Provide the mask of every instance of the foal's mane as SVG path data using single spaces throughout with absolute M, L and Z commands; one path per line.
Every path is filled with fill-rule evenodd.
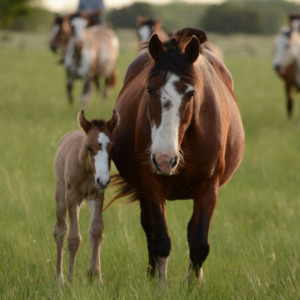
M 106 121 L 105 121 L 101 119 L 94 119 L 90 121 L 91 124 L 96 127 L 102 129 L 100 128 L 104 128 L 106 124 Z
M 155 62 L 154 66 L 151 71 L 149 77 L 150 78 L 157 75 L 162 72 L 166 72 L 169 71 L 177 75 L 183 79 L 189 82 L 193 82 L 194 75 L 194 71 L 193 66 L 188 59 L 184 54 L 184 50 L 186 45 L 194 35 L 198 38 L 200 44 L 204 43 L 207 39 L 206 33 L 202 29 L 185 28 L 178 31 L 167 41 L 163 43 L 165 51 L 161 58 Z M 149 47 L 149 42 L 146 42 L 140 45 L 144 49 Z M 199 51 L 202 51 L 201 46 Z

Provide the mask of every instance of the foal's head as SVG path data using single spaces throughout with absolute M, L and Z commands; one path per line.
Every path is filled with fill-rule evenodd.
M 110 175 L 109 173 L 111 156 L 112 146 L 112 133 L 119 123 L 119 117 L 118 112 L 114 111 L 111 119 L 107 122 L 100 120 L 95 120 L 89 121 L 84 117 L 84 113 L 85 112 L 81 111 L 78 116 L 78 120 L 79 124 L 84 131 L 86 135 L 84 147 L 85 147 L 84 151 L 88 157 L 88 162 L 90 167 L 94 174 L 95 183 L 98 188 L 102 190 L 106 188 L 110 181 Z
M 50 49 L 55 52 L 57 51 L 58 47 L 62 45 L 67 43 L 71 35 L 71 27 L 69 21 L 69 17 L 56 15 L 52 26 L 52 33 L 50 43 Z
M 201 50 L 200 44 L 206 40 L 206 34 L 200 30 L 187 29 L 179 32 L 167 43 L 163 44 L 159 39 L 157 35 L 153 34 L 149 42 L 149 53 L 154 62 L 154 66 L 150 73 L 146 87 L 148 94 L 148 113 L 151 124 L 152 143 L 150 149 L 151 161 L 155 171 L 160 174 L 171 175 L 175 173 L 181 158 L 181 144 L 185 133 L 191 121 L 196 90 L 196 82 L 193 64 L 197 59 Z

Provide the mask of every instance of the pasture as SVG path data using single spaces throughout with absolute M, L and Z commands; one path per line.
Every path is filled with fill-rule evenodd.
M 300 299 L 300 187 L 299 157 L 300 149 L 300 96 L 296 96 L 294 115 L 288 121 L 285 106 L 285 98 L 282 82 L 272 69 L 272 53 L 273 37 L 257 36 L 212 36 L 213 41 L 223 49 L 226 63 L 232 73 L 246 134 L 246 147 L 244 159 L 241 166 L 228 185 L 220 190 L 218 203 L 212 221 L 209 238 L 211 251 L 204 265 L 205 285 L 197 289 L 188 287 L 182 284 L 189 263 L 186 227 L 192 211 L 192 201 L 167 202 L 167 217 L 172 243 L 168 274 L 168 289 L 162 292 L 157 289 L 156 281 L 151 282 L 146 278 L 147 256 L 145 236 L 139 221 L 139 207 L 137 203 L 126 204 L 126 200 L 120 200 L 104 213 L 105 230 L 101 256 L 103 281 L 103 286 L 88 281 L 86 273 L 91 250 L 88 239 L 89 209 L 86 204 L 81 210 L 80 226 L 83 240 L 78 252 L 74 283 L 58 287 L 54 281 L 56 252 L 53 231 L 55 216 L 53 161 L 58 141 L 66 132 L 78 128 L 76 117 L 80 108 L 78 102 L 81 86 L 79 82 L 75 83 L 75 102 L 72 107 L 68 104 L 65 92 L 65 76 L 63 67 L 57 64 L 58 59 L 48 49 L 48 35 L 0 32 L 0 125 L 1 131 L 0 148 L 1 158 L 0 177 L 0 299 L 217 299 Z M 118 61 L 119 81 L 117 88 L 109 92 L 105 101 L 93 90 L 90 106 L 86 110 L 87 118 L 109 118 L 128 65 L 135 56 L 136 38 L 133 32 L 121 31 L 117 33 L 120 39 L 121 53 Z M 113 195 L 113 190 L 109 187 L 105 194 L 108 201 Z M 65 272 L 67 264 L 67 255 L 65 255 Z

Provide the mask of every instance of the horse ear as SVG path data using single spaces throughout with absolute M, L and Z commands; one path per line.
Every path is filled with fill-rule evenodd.
M 163 44 L 158 37 L 159 36 L 155 33 L 154 32 L 150 38 L 149 45 L 149 53 L 152 58 L 156 61 L 160 59 L 164 53 L 164 48 Z
M 194 63 L 198 57 L 201 49 L 200 46 L 200 44 L 198 39 L 194 34 L 187 44 L 184 50 L 184 53 L 187 57 L 190 63 Z
M 107 127 L 108 129 L 111 133 L 118 127 L 120 119 L 120 117 L 117 111 L 116 113 L 116 110 L 113 110 L 113 114 L 111 118 L 107 123 Z
M 79 126 L 86 132 L 84 133 L 88 133 L 88 132 L 90 129 L 92 125 L 91 124 L 85 117 L 84 114 L 84 110 L 82 110 L 78 115 L 78 120 Z

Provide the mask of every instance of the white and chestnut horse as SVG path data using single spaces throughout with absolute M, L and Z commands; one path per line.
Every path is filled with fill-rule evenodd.
M 82 130 L 69 132 L 62 139 L 59 144 L 55 157 L 54 168 L 56 179 L 55 197 L 56 199 L 56 223 L 54 229 L 54 235 L 57 247 L 57 262 L 56 267 L 58 278 L 62 283 L 64 279 L 62 255 L 64 239 L 67 231 L 66 214 L 68 210 L 70 222 L 70 229 L 68 237 L 69 267 L 68 265 L 68 279 L 71 281 L 74 267 L 76 254 L 81 241 L 81 237 L 79 229 L 79 207 L 85 197 L 91 207 L 91 221 L 89 231 L 90 242 L 92 249 L 92 255 L 88 271 L 89 277 L 98 276 L 101 281 L 100 251 L 102 242 L 102 235 L 104 227 L 102 215 L 102 210 L 104 198 L 104 191 L 110 181 L 110 162 L 112 147 L 112 134 L 119 122 L 119 115 L 114 111 L 112 118 L 107 122 L 100 120 L 92 120 L 91 122 L 84 118 L 83 111 L 78 115 L 78 120 Z
M 72 35 L 69 41 L 64 62 L 67 75 L 67 89 L 69 100 L 72 104 L 73 100 L 72 92 L 74 79 L 79 78 L 83 80 L 83 89 L 81 97 L 81 103 L 83 106 L 88 103 L 90 96 L 92 82 L 94 82 L 99 89 L 99 78 L 104 78 L 104 83 L 103 96 L 107 97 L 107 88 L 116 85 L 116 63 L 119 52 L 119 42 L 117 37 L 113 30 L 106 24 L 87 27 L 88 20 L 79 16 L 76 16 L 71 19 L 70 24 L 72 28 Z
M 292 114 L 293 106 L 292 91 L 294 87 L 298 90 L 300 89 L 300 33 L 290 28 L 283 28 L 278 36 L 276 40 L 274 49 L 273 66 L 275 70 L 278 74 L 283 80 L 285 84 L 285 88 L 287 100 L 287 111 L 289 118 Z

